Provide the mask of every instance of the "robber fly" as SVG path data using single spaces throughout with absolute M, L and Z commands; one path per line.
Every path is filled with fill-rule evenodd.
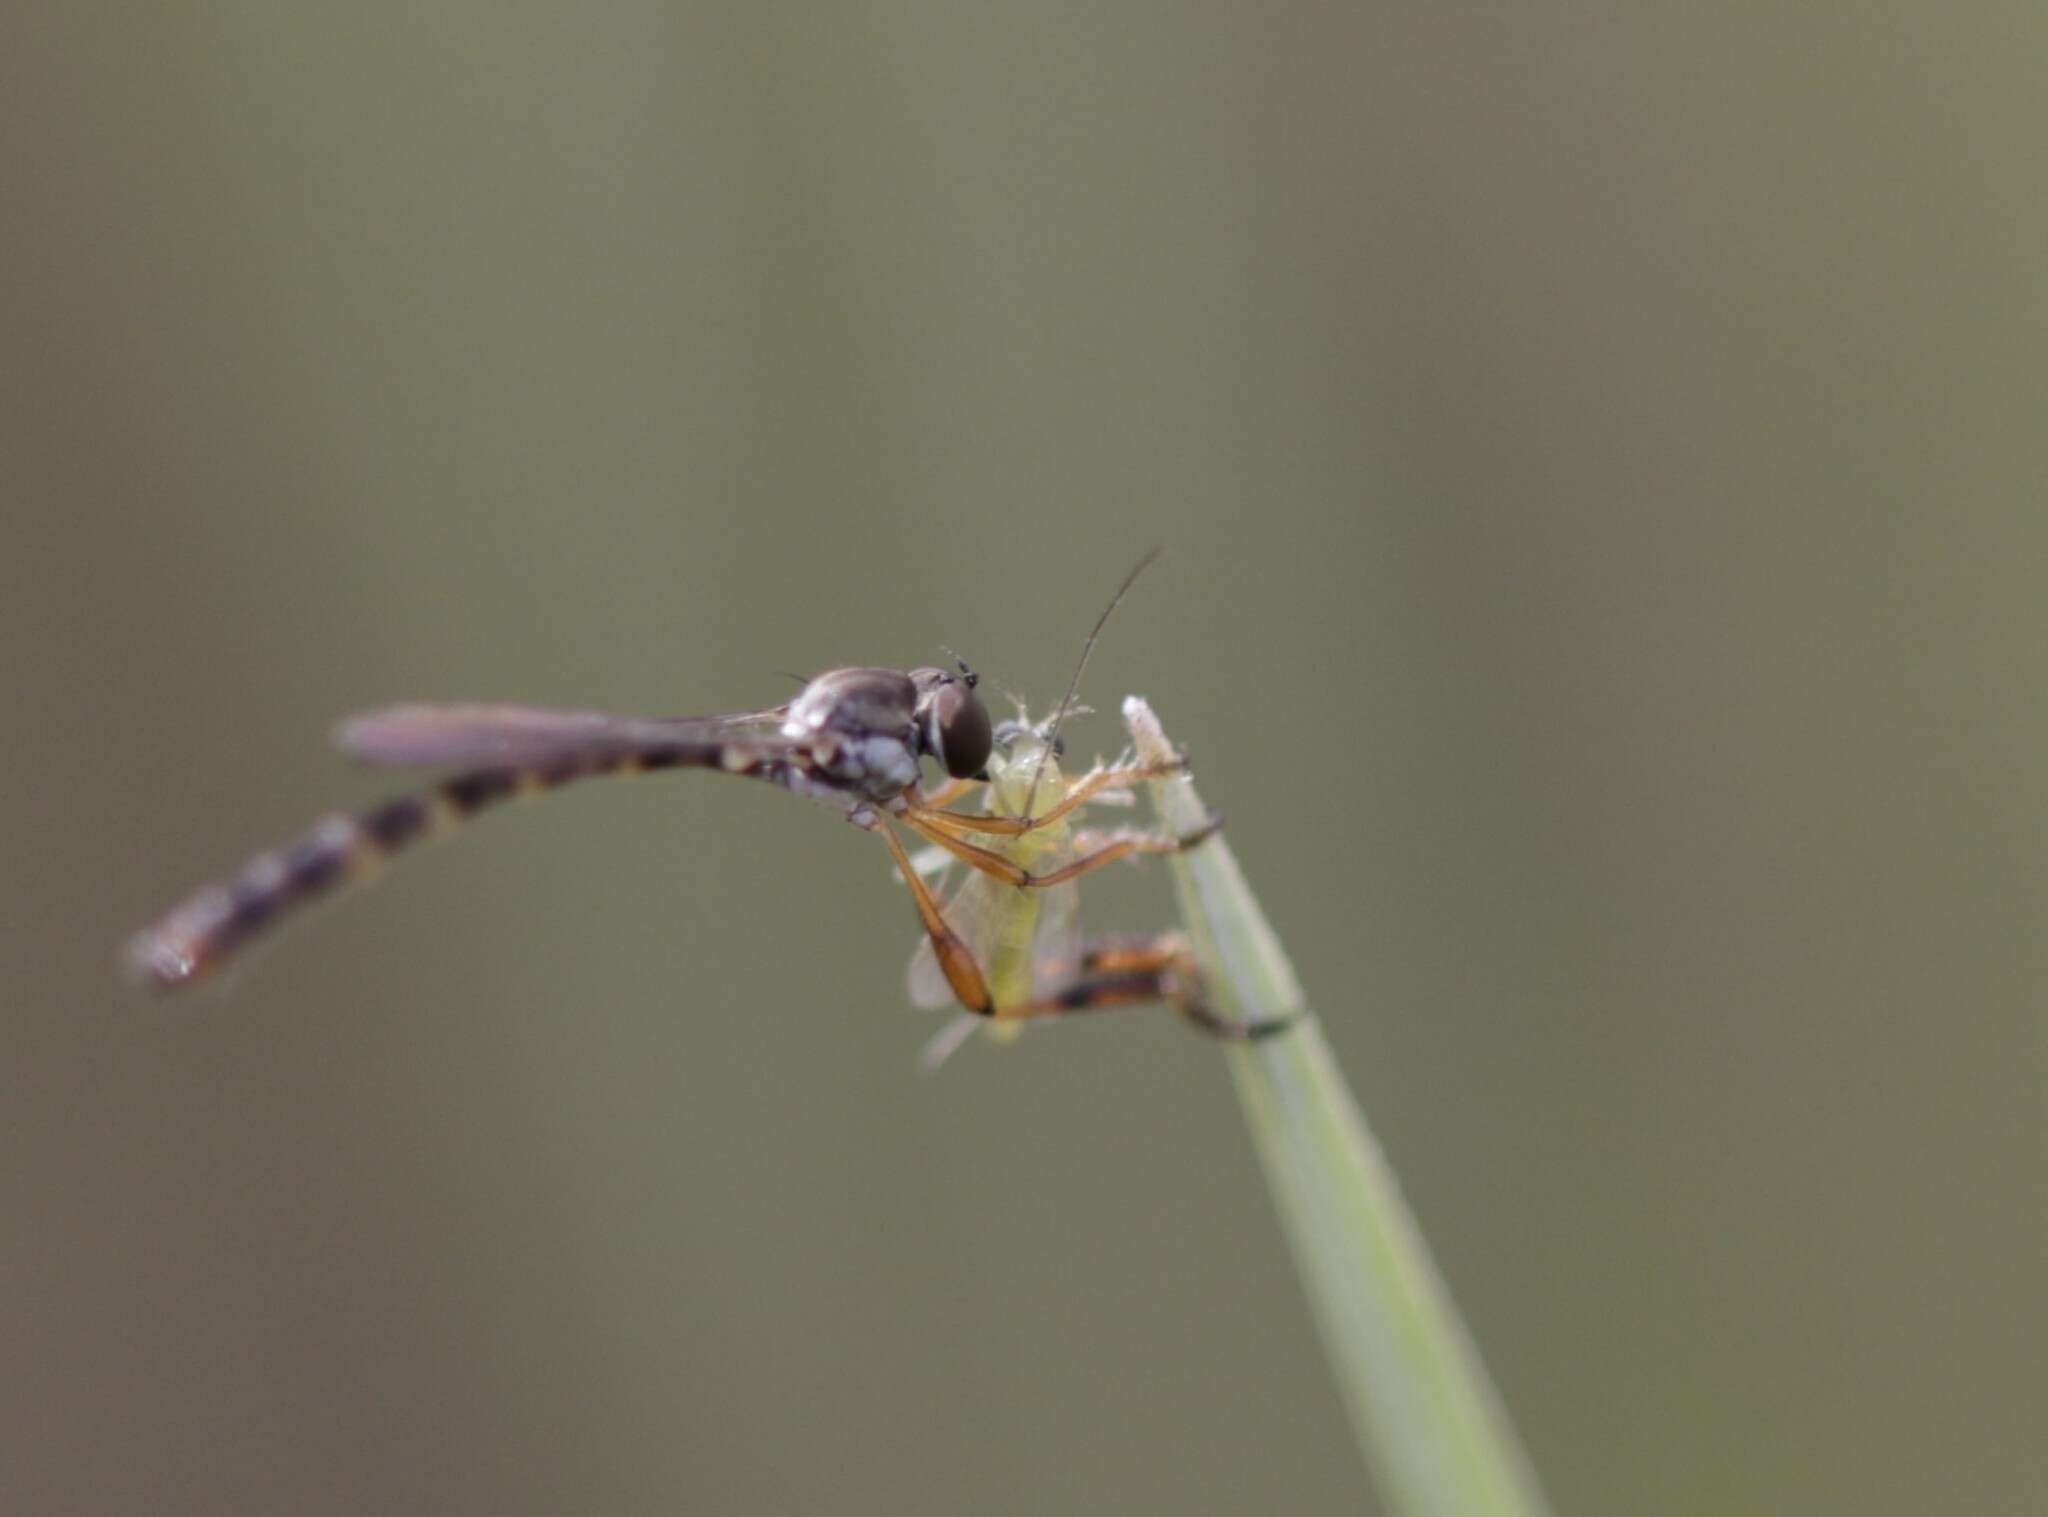
M 1129 850 L 1077 857 L 1041 873 L 1009 856 L 999 843 L 1056 822 L 1104 789 L 1178 771 L 1180 762 L 1100 770 L 1066 788 L 1057 803 L 1010 816 L 970 816 L 945 808 L 986 776 L 994 733 L 973 672 L 961 661 L 957 671 L 933 667 L 904 671 L 863 667 L 832 670 L 810 680 L 792 702 L 755 711 L 697 718 L 645 718 L 505 705 L 398 705 L 348 719 L 336 731 L 337 746 L 368 765 L 452 771 L 434 783 L 356 814 L 330 813 L 295 841 L 253 858 L 231 877 L 195 893 L 130 940 L 128 960 L 142 981 L 164 991 L 188 986 L 216 970 L 237 951 L 306 905 L 372 875 L 387 858 L 497 803 L 590 776 L 697 767 L 763 780 L 826 805 L 856 826 L 881 837 L 907 884 L 940 974 L 960 1006 L 982 1017 L 998 1014 L 986 975 L 909 862 L 895 824 L 1014 890 L 1042 890 L 1063 884 Z M 928 758 L 948 777 L 932 793 L 924 790 L 920 768 Z

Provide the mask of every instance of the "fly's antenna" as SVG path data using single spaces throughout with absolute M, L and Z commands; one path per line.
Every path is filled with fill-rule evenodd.
M 1032 814 L 1032 805 L 1045 762 L 1058 744 L 1060 726 L 1070 711 L 1089 658 L 1101 632 L 1118 605 L 1142 573 L 1164 553 L 1162 545 L 1151 549 L 1130 569 L 1099 616 L 1085 641 L 1068 686 L 1045 731 L 1045 738 L 1027 790 L 1025 803 L 1021 814 L 1028 819 Z
M 980 677 L 954 649 L 941 643 L 941 648 L 957 665 L 966 684 L 971 690 L 978 685 Z

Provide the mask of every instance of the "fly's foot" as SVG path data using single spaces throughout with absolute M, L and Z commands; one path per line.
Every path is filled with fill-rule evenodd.
M 1224 826 L 1224 815 L 1212 810 L 1201 825 L 1192 831 L 1175 838 L 1176 851 L 1187 851 L 1219 833 Z
M 1212 1037 L 1231 1042 L 1257 1042 L 1283 1033 L 1302 1019 L 1303 1013 L 1294 1012 L 1271 1016 L 1235 1017 L 1219 1012 L 1209 1004 L 1203 993 L 1203 978 L 1183 938 L 1176 934 L 1161 940 L 1159 947 L 1169 955 L 1167 973 L 1163 976 L 1162 991 L 1164 998 L 1190 1025 Z
M 1302 1020 L 1302 1013 L 1291 1013 L 1275 1017 L 1233 1018 L 1218 1013 L 1199 1000 L 1184 991 L 1173 998 L 1173 1005 L 1192 1025 L 1209 1035 L 1225 1041 L 1249 1043 L 1263 1041 L 1288 1031 Z
M 1301 1013 L 1291 1013 L 1282 1016 L 1252 1020 L 1239 1024 L 1241 1031 L 1240 1035 L 1244 1041 L 1253 1042 L 1262 1041 L 1288 1031 L 1303 1019 Z

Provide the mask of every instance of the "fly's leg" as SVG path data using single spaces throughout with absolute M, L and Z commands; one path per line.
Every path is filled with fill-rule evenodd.
M 1029 872 L 1000 854 L 967 841 L 953 832 L 931 823 L 931 816 L 950 816 L 952 813 L 931 813 L 908 809 L 897 813 L 899 819 L 921 837 L 979 870 L 1005 883 L 1022 888 L 1035 882 Z M 909 867 L 899 857 L 899 868 Z
M 1166 763 L 1098 769 L 1072 783 L 1061 801 L 1034 817 L 970 816 L 936 809 L 932 802 L 905 795 L 901 814 L 908 824 L 914 818 L 935 829 L 958 835 L 971 834 L 1014 836 L 1027 833 L 1063 818 L 1105 789 L 1125 787 L 1140 781 L 1164 777 L 1185 771 L 1185 761 L 1177 758 Z M 949 786 L 937 793 L 945 794 Z
M 936 811 L 949 805 L 987 781 L 971 779 L 949 779 L 935 789 L 915 797 L 913 803 L 918 808 Z
M 1144 854 L 1172 854 L 1193 848 L 1221 830 L 1223 819 L 1220 814 L 1213 814 L 1193 833 L 1178 837 L 1136 829 L 1108 831 L 1083 830 L 1074 834 L 1076 848 L 1080 856 L 1062 868 L 1043 875 L 1033 875 L 1028 883 L 1034 887 L 1046 887 L 1067 882 L 1122 858 Z
M 1239 1020 L 1213 1010 L 1201 994 L 1201 976 L 1184 938 L 1175 932 L 1156 936 L 1120 935 L 1092 940 L 1083 947 L 1079 969 L 1073 981 L 1052 996 L 994 1009 L 992 1016 L 999 1021 L 1049 1017 L 1148 1004 L 1166 1003 L 1196 1028 L 1212 1036 L 1232 1041 L 1253 1041 L 1272 1036 L 1293 1025 L 1294 1015 Z
M 1179 837 L 1133 829 L 1078 834 L 1077 842 L 1093 841 L 1092 849 L 1084 846 L 1080 857 L 1058 869 L 1044 874 L 1033 874 L 999 853 L 969 842 L 943 827 L 931 825 L 933 814 L 907 809 L 899 818 L 920 836 L 994 878 L 1019 888 L 1043 888 L 1072 881 L 1109 863 L 1134 854 L 1175 853 L 1196 846 L 1219 830 L 1223 819 L 1217 814 L 1194 833 Z M 975 818 L 975 822 L 1013 820 L 1001 818 Z
M 940 907 L 885 820 L 871 815 L 866 824 L 879 833 L 890 851 L 900 875 L 912 894 L 913 902 L 946 979 L 957 1000 L 967 1010 L 982 1016 L 992 1014 L 992 999 L 986 980 L 967 946 L 949 926 Z

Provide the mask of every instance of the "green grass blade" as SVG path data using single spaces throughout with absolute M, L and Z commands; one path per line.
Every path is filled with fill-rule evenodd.
M 1548 1513 L 1538 1482 L 1381 1151 L 1370 1135 L 1288 962 L 1222 835 L 1171 859 L 1176 889 L 1215 1010 L 1240 1018 L 1299 1012 L 1301 1024 L 1278 1037 L 1227 1047 L 1226 1055 L 1249 1128 L 1358 1440 L 1390 1511 L 1409 1517 Z M 1152 783 L 1155 807 L 1169 832 L 1192 834 L 1209 816 L 1190 781 L 1183 776 Z M 1161 762 L 1174 752 L 1146 702 L 1131 696 L 1123 707 L 1141 762 Z

